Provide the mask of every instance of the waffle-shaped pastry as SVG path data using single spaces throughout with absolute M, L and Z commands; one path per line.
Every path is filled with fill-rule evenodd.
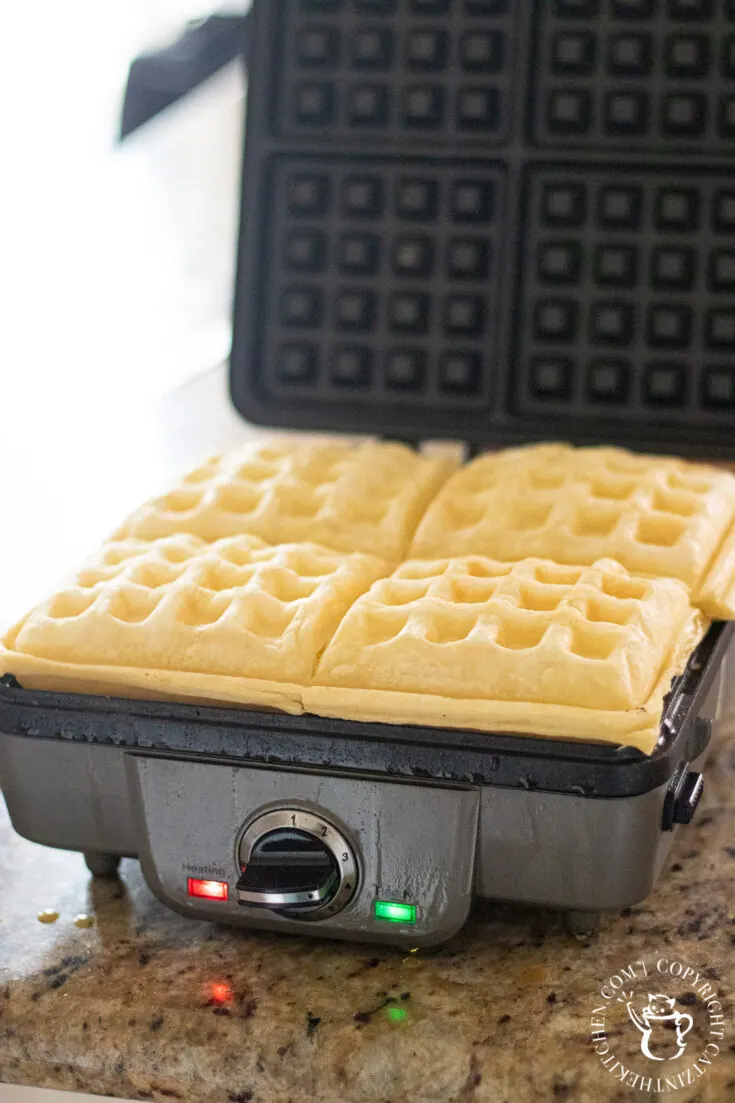
M 0 649 L 0 673 L 12 672 L 27 687 L 155 698 L 183 698 L 271 707 L 291 712 L 301 712 L 301 688 L 310 678 L 319 656 L 352 602 L 389 568 L 379 559 L 358 553 L 347 556 L 312 544 L 271 547 L 254 537 L 238 536 L 207 545 L 195 536 L 179 535 L 147 543 L 133 539 L 110 543 L 59 592 L 37 608 L 6 636 Z
M 546 444 L 485 454 L 453 474 L 435 499 L 417 530 L 409 555 L 418 558 L 475 554 L 513 563 L 529 556 L 544 557 L 563 564 L 590 564 L 601 558 L 614 558 L 634 574 L 681 579 L 691 590 L 694 601 L 713 617 L 735 617 L 735 542 L 725 540 L 735 521 L 735 477 L 730 472 L 673 458 L 638 455 L 615 448 L 576 448 L 563 444 Z
M 323 715 L 375 721 L 426 724 L 493 731 L 525 732 L 562 738 L 623 743 L 651 752 L 658 739 L 664 697 L 705 630 L 705 618 L 691 607 L 686 587 L 676 580 L 634 578 L 616 562 L 604 559 L 589 567 L 570 568 L 535 558 L 511 565 L 471 556 L 444 560 L 406 562 L 389 578 L 377 582 L 352 606 L 319 663 L 312 688 L 304 695 L 306 710 Z
M 255 535 L 272 544 L 308 541 L 344 552 L 362 551 L 396 562 L 401 559 L 426 506 L 454 467 L 448 460 L 427 458 L 404 445 L 370 442 L 355 446 L 341 442 L 311 443 L 275 442 L 251 445 L 216 457 L 186 476 L 174 490 L 140 507 L 115 534 L 117 538 L 135 537 L 147 540 L 185 531 L 211 542 L 240 532 Z

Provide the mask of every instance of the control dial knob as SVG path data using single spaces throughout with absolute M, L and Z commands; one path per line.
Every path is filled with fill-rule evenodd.
M 269 909 L 277 913 L 304 920 L 325 918 L 341 910 L 353 896 L 357 886 L 357 864 L 352 848 L 340 830 L 321 816 L 298 809 L 280 809 L 263 814 L 248 825 L 241 838 L 238 852 L 241 874 L 236 888 L 238 901 L 243 906 Z

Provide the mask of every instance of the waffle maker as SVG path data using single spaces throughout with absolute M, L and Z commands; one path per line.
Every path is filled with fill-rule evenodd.
M 371 433 L 413 442 L 452 437 L 475 451 L 504 442 L 559 437 L 580 443 L 603 441 L 711 458 L 731 458 L 735 403 L 735 1 L 730 0 L 434 0 L 255 0 L 251 30 L 250 83 L 231 375 L 232 401 L 249 420 L 272 426 Z M 658 745 L 650 758 L 633 749 L 590 743 L 288 716 L 275 713 L 31 691 L 9 675 L 0 682 L 0 778 L 14 827 L 33 841 L 84 852 L 92 873 L 113 874 L 121 856 L 139 857 L 150 888 L 170 907 L 192 917 L 281 931 L 418 946 L 441 942 L 462 926 L 474 896 L 563 908 L 572 931 L 589 931 L 600 912 L 637 903 L 653 888 L 679 824 L 689 823 L 696 808 L 732 627 L 714 623 L 667 698 Z

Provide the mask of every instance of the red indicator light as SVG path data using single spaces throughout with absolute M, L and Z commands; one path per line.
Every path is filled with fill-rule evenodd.
M 228 897 L 228 883 L 220 881 L 188 878 L 188 895 L 192 897 L 212 900 L 227 901 Z

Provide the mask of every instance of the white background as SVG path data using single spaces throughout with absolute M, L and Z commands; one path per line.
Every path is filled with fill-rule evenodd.
M 206 12 L 213 0 L 39 0 L 31 5 L 17 1 L 3 8 L 4 59 L 0 71 L 4 157 L 0 183 L 0 629 L 19 617 L 118 524 L 122 512 L 156 490 L 163 461 L 150 426 L 151 402 L 226 356 L 236 229 L 238 176 L 242 145 L 243 77 L 237 63 L 118 147 L 115 138 L 129 59 L 146 44 L 162 41 L 190 15 Z

